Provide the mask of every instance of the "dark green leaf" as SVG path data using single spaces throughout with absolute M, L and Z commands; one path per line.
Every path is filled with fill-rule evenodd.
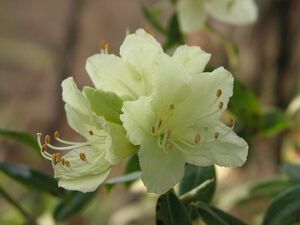
M 246 224 L 238 219 L 227 213 L 221 210 L 214 207 L 212 207 L 202 202 L 199 202 L 193 205 L 197 210 L 198 214 L 203 220 L 206 224 L 211 225 L 246 225 Z
M 36 188 L 34 189 L 39 190 L 45 192 L 50 193 L 57 196 L 61 196 L 65 193 L 63 189 L 58 187 L 57 182 L 54 178 L 48 175 L 38 171 L 31 169 L 27 166 L 14 164 L 6 163 L 2 162 L 4 163 L 0 163 L 0 170 L 8 176 L 19 182 L 27 187 Z
M 165 29 L 162 26 L 159 19 L 158 18 L 158 13 L 153 10 L 148 9 L 146 6 L 142 5 L 141 6 L 141 10 L 144 16 L 153 27 L 155 28 L 160 32 L 164 34 L 165 33 Z
M 177 197 L 174 192 L 170 191 L 165 194 L 160 196 L 157 202 L 156 209 L 156 224 L 159 225 L 192 225 L 192 221 L 189 215 L 187 210 Z
M 166 37 L 166 41 L 164 45 L 164 49 L 167 50 L 171 48 L 176 45 L 179 45 L 184 43 L 184 37 L 180 29 L 178 19 L 177 14 L 173 14 L 171 18 L 170 19 L 167 30 Z
M 77 213 L 85 207 L 93 198 L 97 192 L 82 193 L 80 192 L 75 191 L 70 194 L 69 198 L 67 198 L 61 201 L 57 206 L 54 211 L 54 215 L 53 215 L 56 221 L 64 221 L 69 218 L 73 215 Z
M 251 129 L 258 129 L 255 127 L 261 123 L 261 119 L 262 111 L 260 102 L 258 100 L 252 91 L 244 85 L 239 81 L 235 79 L 234 86 L 233 95 L 230 99 L 229 105 L 229 109 L 233 112 L 233 114 L 237 116 L 243 125 L 247 126 Z
M 35 150 L 39 151 L 39 147 L 36 138 L 32 135 L 28 133 L 20 131 L 16 131 L 0 128 L 0 136 L 6 137 L 24 144 L 35 149 Z
M 298 164 L 286 164 L 282 166 L 281 171 L 289 176 L 290 179 L 295 182 L 300 182 L 300 165 Z
M 180 184 L 179 189 L 179 194 L 182 195 L 188 192 L 197 187 L 203 183 L 208 180 L 214 180 L 200 193 L 198 194 L 196 199 L 193 200 L 198 201 L 210 202 L 214 194 L 216 186 L 215 182 L 216 178 L 215 170 L 214 166 L 200 167 L 188 164 L 187 164 L 184 176 Z
M 260 134 L 264 135 L 271 136 L 275 135 L 283 131 L 289 127 L 290 125 L 290 121 L 288 117 L 286 116 L 284 112 L 278 109 L 274 108 L 272 108 L 264 113 L 263 118 L 262 124 L 260 130 Z
M 263 225 L 291 225 L 300 222 L 300 185 L 298 185 L 293 187 L 276 197 L 270 204 L 265 214 L 263 221 Z
M 112 92 L 108 92 L 88 87 L 84 87 L 83 92 L 86 97 L 91 104 L 91 106 L 93 110 L 97 115 L 102 116 L 107 120 L 114 123 L 121 123 L 120 118 L 121 111 L 122 105 L 122 101 L 117 95 Z

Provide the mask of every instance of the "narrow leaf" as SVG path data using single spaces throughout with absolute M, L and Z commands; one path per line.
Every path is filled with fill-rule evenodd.
M 172 15 L 169 22 L 166 35 L 166 41 L 164 45 L 164 49 L 167 50 L 171 48 L 176 45 L 183 44 L 184 42 L 184 37 L 180 29 L 177 15 L 176 13 Z
M 170 191 L 165 194 L 160 196 L 157 202 L 156 209 L 156 225 L 192 225 L 192 221 L 189 215 L 187 210 L 177 197 L 174 192 Z
M 157 12 L 156 14 L 153 10 L 148 9 L 145 5 L 141 5 L 141 10 L 144 16 L 147 20 L 153 27 L 157 29 L 157 31 L 158 31 L 163 34 L 165 33 L 165 30 L 161 24 L 159 19 L 158 18 Z
M 69 218 L 73 215 L 77 213 L 85 207 L 93 198 L 97 192 L 82 193 L 80 192 L 75 191 L 70 194 L 69 198 L 62 200 L 57 206 L 54 211 L 54 215 L 53 215 L 56 221 L 60 221 L 58 222 L 64 221 Z
M 300 185 L 296 185 L 278 196 L 271 202 L 265 214 L 262 225 L 291 225 L 300 222 Z
M 246 224 L 233 216 L 221 210 L 214 207 L 212 207 L 202 202 L 199 202 L 194 205 L 194 206 L 197 210 L 198 214 L 203 220 L 206 224 L 211 225 L 246 225 Z
M 32 135 L 28 133 L 20 131 L 17 131 L 0 128 L 0 136 L 12 139 L 13 140 L 17 141 L 35 149 L 35 150 L 39 151 L 39 147 L 35 137 Z
M 202 192 L 199 192 L 194 201 L 199 201 L 210 202 L 214 194 L 216 186 L 216 181 L 215 183 L 216 177 L 215 168 L 214 166 L 200 167 L 188 164 L 186 167 L 185 173 L 179 187 L 179 194 L 182 195 L 189 192 L 205 182 L 209 180 L 213 180 L 209 184 L 202 189 Z
M 41 191 L 52 194 L 56 196 L 62 196 L 65 192 L 63 189 L 58 187 L 57 182 L 54 178 L 44 173 L 31 169 L 28 167 L 24 165 L 13 164 L 2 162 L 4 163 L 0 163 L 0 170 L 8 176 L 19 182 L 27 187 L 34 188 Z

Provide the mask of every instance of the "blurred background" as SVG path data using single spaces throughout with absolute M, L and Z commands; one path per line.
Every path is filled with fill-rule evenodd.
M 61 80 L 73 75 L 79 87 L 92 84 L 85 70 L 85 62 L 87 57 L 99 52 L 101 42 L 108 41 L 111 45 L 113 53 L 118 54 L 119 47 L 124 39 L 127 29 L 134 31 L 138 28 L 148 28 L 149 24 L 142 14 L 140 8 L 141 3 L 152 7 L 155 3 L 166 7 L 168 1 L 98 0 L 51 0 L 0 0 L 0 127 L 13 130 L 25 131 L 33 134 L 39 132 L 52 134 L 57 129 L 62 135 L 71 139 L 79 138 L 67 125 L 61 98 Z M 276 106 L 284 111 L 300 90 L 300 2 L 296 0 L 261 0 L 257 2 L 259 9 L 259 18 L 256 24 L 240 27 L 235 27 L 211 20 L 214 26 L 233 40 L 239 48 L 240 61 L 234 68 L 230 68 L 234 75 L 255 93 L 266 108 Z M 112 192 L 100 191 L 80 214 L 73 217 L 64 224 L 78 225 L 85 224 L 108 224 L 113 225 L 154 224 L 155 203 L 156 197 L 151 195 L 144 196 L 141 185 L 136 184 L 129 192 L 121 185 L 115 187 Z M 300 162 L 299 151 L 300 133 L 287 131 L 275 136 L 256 137 L 252 140 L 249 160 L 242 169 L 218 169 L 219 189 L 226 190 L 248 181 L 270 177 L 277 173 L 282 160 Z M 46 225 L 56 224 L 51 219 L 50 212 L 58 200 L 37 192 L 29 191 L 1 173 L 0 178 L 0 185 L 24 206 L 26 210 L 39 216 L 39 221 Z M 0 139 L 0 161 L 25 164 L 51 174 L 51 165 L 28 147 L 7 139 Z M 219 40 L 207 32 L 200 31 L 187 36 L 187 44 L 198 45 L 205 50 L 212 53 L 211 65 L 229 67 L 224 49 Z M 22 215 L 4 199 L 0 198 L 0 224 L 18 225 L 24 223 Z M 245 208 L 234 209 L 233 213 L 251 224 L 255 221 L 257 213 L 265 207 L 266 201 L 252 203 Z M 296 140 L 299 149 L 287 144 L 287 140 Z M 113 171 L 112 176 L 122 174 L 122 166 Z M 154 34 L 160 41 L 164 38 L 153 30 Z

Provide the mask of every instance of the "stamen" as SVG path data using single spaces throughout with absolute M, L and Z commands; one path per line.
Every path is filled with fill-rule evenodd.
M 59 163 L 60 163 L 62 159 L 62 155 L 60 153 L 56 153 L 56 162 Z
M 154 33 L 152 29 L 151 29 L 148 25 L 145 29 L 146 32 L 153 36 L 154 36 Z
M 194 142 L 197 144 L 200 142 L 200 138 L 201 138 L 199 133 L 198 132 L 195 136 Z
M 219 137 L 219 132 L 215 132 L 214 137 L 216 139 L 220 138 Z
M 70 167 L 70 162 L 67 160 L 65 160 L 65 165 L 66 167 Z
M 55 166 L 57 164 L 56 155 L 56 153 L 52 154 L 52 160 Z
M 221 110 L 223 107 L 224 103 L 221 101 L 220 103 L 219 101 L 218 108 Z
M 44 152 L 46 151 L 48 147 L 47 144 L 43 144 L 41 147 L 41 151 Z
M 45 143 L 48 145 L 50 143 L 51 139 L 50 135 L 46 135 L 45 138 Z
M 159 118 L 156 125 L 156 129 L 159 129 L 162 123 L 162 120 Z
M 234 126 L 235 122 L 233 118 L 230 118 L 229 123 L 229 125 L 232 129 Z
M 92 130 L 89 130 L 90 137 L 91 136 L 95 135 L 94 134 Z
M 102 41 L 100 44 L 100 47 L 101 53 L 105 54 L 109 54 L 111 51 L 111 47 L 110 43 L 106 41 Z
M 220 89 L 218 89 L 216 93 L 216 96 L 219 97 L 222 95 L 222 90 Z
M 168 142 L 167 142 L 165 146 L 166 149 L 170 150 L 172 147 L 173 146 L 172 143 Z
M 170 104 L 169 107 L 170 110 L 174 110 L 175 109 L 175 105 L 174 104 Z
M 85 153 L 80 153 L 79 155 L 81 160 L 84 161 L 86 161 L 86 157 Z
M 154 134 L 155 133 L 155 129 L 153 125 L 151 128 L 151 133 Z
M 55 139 L 59 139 L 59 132 L 57 131 L 55 131 L 53 135 Z
M 62 165 L 64 166 L 66 161 L 64 158 L 61 160 Z

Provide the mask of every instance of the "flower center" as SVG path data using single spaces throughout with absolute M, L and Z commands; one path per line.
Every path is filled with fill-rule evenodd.
M 63 157 L 65 155 L 59 152 L 52 153 L 52 154 L 46 151 L 49 149 L 57 151 L 68 151 L 88 146 L 90 146 L 96 143 L 100 143 L 105 142 L 106 136 L 104 135 L 99 135 L 95 134 L 91 129 L 88 133 L 92 136 L 96 136 L 98 138 L 90 141 L 80 142 L 69 141 L 67 140 L 61 139 L 58 131 L 55 131 L 53 135 L 54 139 L 58 142 L 65 145 L 66 146 L 56 146 L 52 144 L 51 143 L 51 139 L 50 135 L 46 135 L 44 139 L 44 144 L 41 143 L 42 135 L 41 133 L 37 133 L 37 141 L 40 148 L 41 155 L 48 160 L 53 161 L 54 164 L 60 163 L 64 166 L 69 167 L 71 166 L 69 161 Z M 83 162 L 87 162 L 87 158 L 85 153 L 81 152 L 79 154 L 79 159 L 83 161 Z

